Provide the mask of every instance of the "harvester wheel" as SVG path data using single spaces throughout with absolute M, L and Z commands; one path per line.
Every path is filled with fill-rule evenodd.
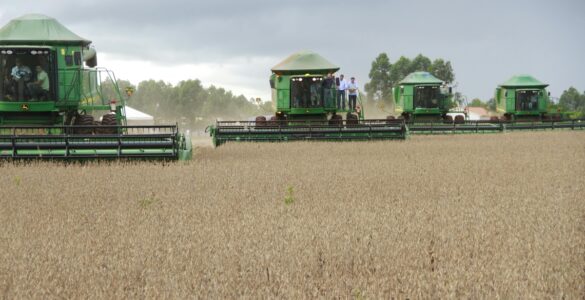
M 336 125 L 341 126 L 343 124 L 343 120 L 341 115 L 333 115 L 329 121 L 329 124 L 332 125 Z
M 455 120 L 454 120 L 456 124 L 461 124 L 465 123 L 465 120 L 463 116 L 461 115 L 456 115 L 455 118 Z
M 558 114 L 543 114 L 541 118 L 542 118 L 543 121 L 548 122 L 556 122 L 561 121 L 561 116 Z
M 392 115 L 390 115 L 386 117 L 386 124 L 390 124 L 395 120 L 397 119 Z
M 500 120 L 499 119 L 497 116 L 491 116 L 490 118 L 490 122 L 493 123 L 499 123 Z
M 83 126 L 93 126 L 94 124 L 94 119 L 92 115 L 77 115 L 74 125 Z M 93 128 L 77 128 L 75 133 L 80 134 L 92 134 L 93 132 Z
M 108 126 L 114 126 L 118 125 L 117 122 L 116 115 L 114 114 L 105 114 L 107 115 L 103 115 L 101 125 Z M 116 128 L 113 128 L 101 127 L 96 130 L 96 133 L 103 134 L 115 134 L 116 132 Z
M 444 118 L 444 123 L 453 123 L 453 117 L 450 115 L 446 115 Z
M 269 122 L 268 120 L 268 125 L 273 126 L 278 126 L 279 122 L 277 117 L 275 116 L 271 116 Z
M 255 118 L 255 125 L 258 126 L 266 126 L 266 118 L 263 116 L 259 116 Z
M 348 113 L 346 117 L 346 123 L 349 125 L 357 125 L 359 123 L 358 119 L 359 119 L 357 115 L 356 114 Z

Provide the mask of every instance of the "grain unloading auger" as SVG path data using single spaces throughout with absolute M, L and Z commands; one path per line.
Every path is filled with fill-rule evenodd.
M 96 51 L 89 46 L 91 41 L 79 37 L 54 19 L 41 15 L 27 15 L 11 21 L 0 29 L 0 100 L 0 158 L 40 158 L 63 159 L 125 158 L 184 160 L 191 158 L 191 143 L 188 135 L 181 134 L 176 125 L 160 126 L 130 126 L 126 124 L 125 104 L 113 73 L 105 69 L 97 68 Z M 105 80 L 111 82 L 117 95 L 117 100 L 105 98 L 100 84 Z
M 272 74 L 270 78 L 272 97 L 276 110 L 276 114 L 268 118 L 260 116 L 253 121 L 219 121 L 208 128 L 214 144 L 218 146 L 226 142 L 241 141 L 284 141 L 307 140 L 343 141 L 405 139 L 408 133 L 404 120 L 365 120 L 360 96 L 357 97 L 357 104 L 355 108 L 344 105 L 338 108 L 336 83 L 332 74 L 338 71 L 339 67 L 335 66 L 318 54 L 307 51 L 301 51 L 290 56 L 272 68 Z

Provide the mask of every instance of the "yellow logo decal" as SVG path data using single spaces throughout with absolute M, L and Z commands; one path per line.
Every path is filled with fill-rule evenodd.
M 134 92 L 134 88 L 132 87 L 126 87 L 125 91 L 128 97 L 131 97 L 132 96 Z
M 27 104 L 22 104 L 21 107 L 22 110 L 27 111 L 29 110 L 29 105 Z

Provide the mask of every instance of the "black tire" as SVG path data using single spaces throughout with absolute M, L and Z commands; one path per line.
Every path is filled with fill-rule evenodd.
M 465 123 L 465 118 L 461 115 L 456 115 L 454 120 L 456 124 L 461 124 Z
M 92 115 L 77 115 L 75 120 L 74 125 L 79 126 L 91 126 L 93 127 L 85 128 L 76 128 L 75 133 L 78 134 L 91 134 L 93 133 L 94 125 L 94 119 Z
M 255 118 L 255 125 L 259 127 L 262 126 L 266 126 L 267 122 L 266 124 L 266 118 L 263 116 L 259 116 Z
M 115 114 L 107 114 L 102 116 L 102 120 L 101 125 L 106 126 L 116 126 L 118 125 L 117 121 L 116 116 Z M 96 133 L 103 134 L 114 134 L 118 131 L 114 128 L 103 127 L 98 129 Z
M 349 125 L 358 125 L 359 123 L 359 119 L 357 115 L 352 113 L 348 113 L 346 117 L 346 124 Z
M 329 121 L 329 125 L 334 125 L 341 126 L 343 124 L 343 120 L 341 115 L 333 115 Z

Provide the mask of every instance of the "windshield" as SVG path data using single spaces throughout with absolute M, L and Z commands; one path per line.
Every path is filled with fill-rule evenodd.
M 319 76 L 307 76 L 303 77 L 293 77 L 291 80 L 291 108 L 306 108 L 323 107 L 323 94 L 322 96 L 323 88 L 323 77 Z
M 55 88 L 54 87 L 56 71 L 54 67 L 54 56 L 51 50 L 40 48 L 0 48 L 0 73 L 3 77 L 0 81 L 0 101 L 17 101 L 21 102 L 36 101 L 54 101 Z
M 440 94 L 438 86 L 416 86 L 414 90 L 414 108 L 439 108 L 440 102 Z
M 516 111 L 530 111 L 538 109 L 538 102 L 539 90 L 518 90 L 516 96 Z

